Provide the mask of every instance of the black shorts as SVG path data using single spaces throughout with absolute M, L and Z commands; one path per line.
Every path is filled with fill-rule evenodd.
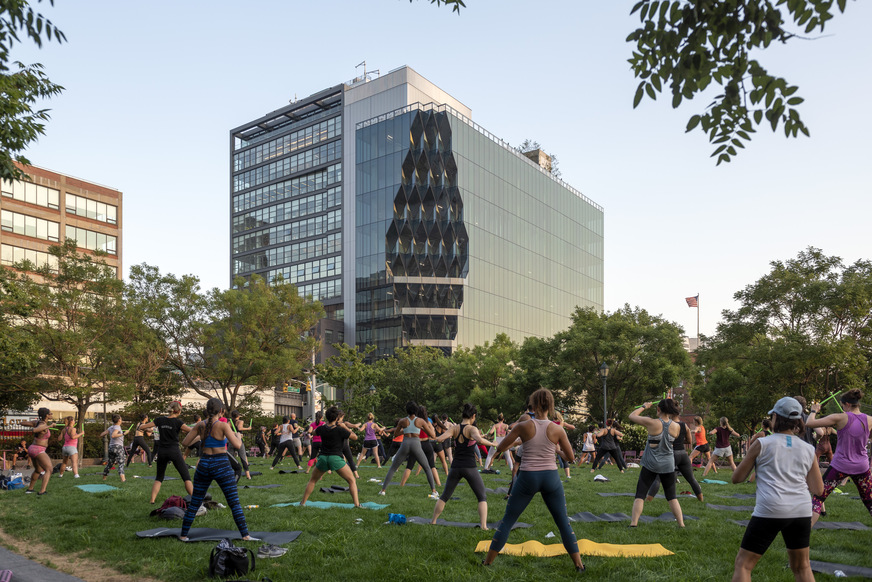
M 711 449 L 708 443 L 707 443 L 703 445 L 698 445 L 693 449 L 701 453 L 709 453 Z
M 368 449 L 377 448 L 378 446 L 378 441 L 376 440 L 364 440 L 363 447 L 361 448 Z
M 432 440 L 432 446 L 434 453 L 438 454 L 438 453 L 443 451 L 443 443 Z
M 767 518 L 752 516 L 744 535 L 740 547 L 745 550 L 760 555 L 764 554 L 780 531 L 788 550 L 795 550 L 808 548 L 810 544 L 811 517 L 787 518 Z

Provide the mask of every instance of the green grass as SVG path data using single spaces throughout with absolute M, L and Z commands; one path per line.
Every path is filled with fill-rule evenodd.
M 391 504 L 386 510 L 271 508 L 270 504 L 300 500 L 307 479 L 306 475 L 280 475 L 263 464 L 252 468 L 266 473 L 251 484 L 283 484 L 275 489 L 240 489 L 241 503 L 261 506 L 246 512 L 249 529 L 265 531 L 300 530 L 304 532 L 281 559 L 258 560 L 254 580 L 266 575 L 276 582 L 331 578 L 345 580 L 542 580 L 548 577 L 574 575 L 569 558 L 499 557 L 491 568 L 480 567 L 483 555 L 472 552 L 479 540 L 490 540 L 493 532 L 411 524 L 401 526 L 385 525 L 390 512 L 431 518 L 434 501 L 428 499 L 424 476 L 411 478 L 422 487 L 389 487 L 387 497 L 376 497 L 380 485 L 367 481 L 386 472 L 367 465 L 360 469 L 361 500 Z M 137 539 L 134 532 L 164 526 L 180 527 L 180 523 L 150 517 L 149 493 L 152 480 L 131 478 L 135 474 L 151 475 L 153 470 L 136 464 L 128 472 L 128 482 L 122 486 L 115 471 L 106 482 L 121 490 L 93 495 L 74 488 L 76 484 L 101 482 L 100 477 L 83 474 L 100 468 L 86 467 L 80 480 L 52 478 L 47 496 L 24 495 L 22 490 L 0 493 L 0 522 L 5 532 L 22 540 L 39 540 L 63 555 L 76 553 L 105 563 L 123 573 L 144 575 L 169 582 L 205 579 L 211 542 L 185 544 L 171 538 Z M 640 559 L 585 557 L 587 575 L 599 580 L 728 580 L 744 529 L 727 520 L 749 518 L 745 514 L 711 510 L 693 498 L 680 499 L 685 514 L 700 518 L 688 521 L 684 531 L 671 522 L 658 522 L 629 529 L 626 523 L 573 523 L 577 538 L 619 544 L 660 543 L 676 554 L 668 557 Z M 594 483 L 588 468 L 573 469 L 573 479 L 564 482 L 569 514 L 581 511 L 631 513 L 631 497 L 600 497 L 597 491 L 634 492 L 639 470 L 621 475 L 612 467 L 599 471 L 613 480 L 609 483 Z M 811 546 L 811 559 L 867 566 L 871 532 L 813 531 Z M 546 540 L 548 532 L 559 533 L 538 496 L 520 518 L 534 527 L 511 532 L 509 544 L 534 539 L 546 543 L 560 543 L 559 536 Z M 755 569 L 756 580 L 793 580 L 780 536 Z M 848 496 L 834 496 L 829 499 L 827 520 L 872 522 L 861 502 Z M 442 516 L 446 520 L 477 522 L 476 501 L 466 484 L 461 484 Z M 725 499 L 717 494 L 752 493 L 755 485 L 702 485 L 707 501 L 723 505 L 753 505 L 753 500 Z M 195 520 L 194 527 L 236 529 L 228 509 L 211 512 Z M 489 495 L 489 522 L 501 519 L 506 503 L 502 496 Z M 158 501 L 172 494 L 184 494 L 181 481 L 165 481 Z M 486 486 L 506 486 L 507 472 L 502 465 L 502 475 L 483 475 Z M 656 515 L 669 510 L 663 498 L 646 504 L 646 515 Z M 351 501 L 348 493 L 326 494 L 314 493 L 312 500 Z M 327 475 L 320 485 L 345 484 L 339 476 Z M 730 471 L 723 470 L 713 478 L 729 481 Z M 211 492 L 217 501 L 225 501 L 215 484 Z M 256 551 L 259 542 L 237 542 Z M 843 490 L 857 495 L 850 482 Z M 690 489 L 682 482 L 678 491 Z

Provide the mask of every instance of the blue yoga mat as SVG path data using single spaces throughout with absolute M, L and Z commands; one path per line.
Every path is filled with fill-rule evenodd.
M 339 503 L 319 501 L 311 501 L 310 499 L 304 507 L 312 507 L 324 509 L 331 508 L 354 508 L 353 503 Z M 379 510 L 387 508 L 389 505 L 384 505 L 371 502 L 360 503 L 363 508 L 375 510 Z M 294 502 L 292 503 L 283 503 L 272 505 L 270 507 L 278 507 L 299 506 L 299 502 Z
M 95 493 L 113 491 L 119 489 L 116 487 L 104 484 L 85 484 L 83 485 L 76 485 L 76 487 L 84 491 L 91 493 Z

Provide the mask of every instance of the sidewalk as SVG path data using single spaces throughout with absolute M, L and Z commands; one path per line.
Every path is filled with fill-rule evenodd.
M 83 582 L 81 579 L 46 567 L 26 558 L 12 552 L 4 547 L 0 546 L 0 571 L 5 570 L 11 570 L 13 574 L 10 582 Z

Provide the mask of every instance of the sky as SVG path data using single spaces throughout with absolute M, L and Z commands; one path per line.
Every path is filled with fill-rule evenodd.
M 864 30 L 872 18 L 872 2 L 849 2 L 846 15 L 834 17 L 820 37 L 772 47 L 757 57 L 770 71 L 799 86 L 802 116 L 812 137 L 788 140 L 763 128 L 732 163 L 715 167 L 707 139 L 701 132 L 685 133 L 686 121 L 709 103 L 704 95 L 673 111 L 669 97 L 631 107 L 637 83 L 627 62 L 633 47 L 624 41 L 639 20 L 628 14 L 634 2 L 579 0 L 470 0 L 459 15 L 423 0 L 231 1 L 209 0 L 129 2 L 86 0 L 60 0 L 36 5 L 68 38 L 64 44 L 16 45 L 12 59 L 44 64 L 49 77 L 67 90 L 44 105 L 52 110 L 46 134 L 25 153 L 34 165 L 122 190 L 124 278 L 133 264 L 148 263 L 167 273 L 197 275 L 204 289 L 229 285 L 229 130 L 325 88 L 354 79 L 361 61 L 382 74 L 406 64 L 471 108 L 473 121 L 512 145 L 531 138 L 558 158 L 563 179 L 605 208 L 605 310 L 637 305 L 683 327 L 688 336 L 696 336 L 697 310 L 688 308 L 684 298 L 700 294 L 699 324 L 702 335 L 714 335 L 723 310 L 738 307 L 732 295 L 768 272 L 771 260 L 788 260 L 810 245 L 851 263 L 872 256 L 872 145 L 872 117 L 865 112 L 872 87 L 872 37 Z

